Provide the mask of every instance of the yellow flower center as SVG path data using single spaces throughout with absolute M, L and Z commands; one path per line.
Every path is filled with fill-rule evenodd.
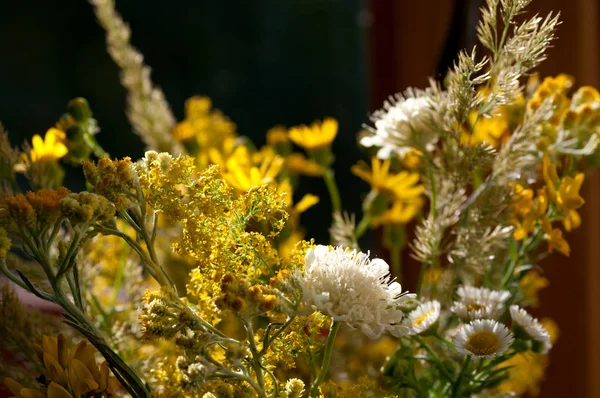
M 477 355 L 490 355 L 495 353 L 499 349 L 501 342 L 498 336 L 494 333 L 485 329 L 484 331 L 475 332 L 468 337 L 466 344 L 466 348 L 471 352 Z
M 433 315 L 434 311 L 435 310 L 430 310 L 428 311 L 427 311 L 422 315 L 413 321 L 413 326 L 418 326 L 420 325 L 430 317 Z
M 485 306 L 477 303 L 471 303 L 466 305 L 467 309 L 468 312 L 475 311 L 485 308 Z

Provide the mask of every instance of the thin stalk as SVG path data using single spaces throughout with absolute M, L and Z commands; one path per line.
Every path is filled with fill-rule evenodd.
M 333 321 L 328 338 L 326 344 L 321 367 L 317 376 L 315 380 L 313 381 L 310 392 L 310 396 L 314 397 L 318 396 L 319 390 L 319 386 L 323 381 L 328 371 L 329 364 L 331 357 L 334 341 L 341 324 L 339 322 Z
M 360 239 L 364 234 L 367 230 L 370 225 L 371 221 L 371 217 L 369 215 L 365 214 L 357 226 L 354 235 L 356 240 Z
M 249 344 L 249 347 L 252 354 L 251 365 L 254 371 L 256 378 L 257 383 L 260 389 L 264 391 L 265 386 L 264 379 L 264 375 L 263 368 L 261 362 L 261 357 L 256 346 L 254 333 L 251 321 L 242 320 L 246 330 Z
M 423 340 L 420 336 L 417 335 L 413 337 L 419 344 L 428 354 L 431 358 L 436 364 L 442 374 L 449 382 L 453 382 L 453 376 L 449 373 L 447 369 L 443 364 L 440 359 L 437 355 Z
M 342 210 L 341 199 L 337 185 L 335 180 L 334 173 L 332 169 L 325 170 L 325 172 L 323 177 L 330 196 L 331 201 L 332 205 L 332 208 L 334 212 Z
M 390 249 L 390 255 L 392 270 L 392 276 L 394 276 L 399 283 L 402 279 L 402 265 L 401 256 L 402 246 L 394 243 Z
M 452 398 L 456 398 L 460 397 L 460 395 L 462 384 L 463 378 L 470 364 L 471 359 L 471 355 L 465 355 L 462 366 L 461 371 L 458 376 L 453 388 L 452 393 Z

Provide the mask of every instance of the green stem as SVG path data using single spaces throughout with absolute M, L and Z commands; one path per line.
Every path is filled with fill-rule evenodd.
M 334 212 L 342 210 L 341 199 L 337 185 L 335 179 L 333 169 L 329 169 L 325 172 L 323 177 L 329 193 L 332 204 L 332 208 Z
M 460 394 L 462 385 L 462 381 L 465 374 L 470 364 L 471 359 L 471 355 L 466 355 L 463 361 L 461 371 L 458 376 L 453 388 L 452 393 L 452 398 L 456 398 L 460 397 Z
M 417 296 L 420 296 L 422 286 L 424 278 L 424 276 L 427 270 L 428 266 L 426 263 L 421 263 L 421 267 L 418 279 L 416 291 Z
M 256 378 L 257 383 L 259 387 L 263 392 L 264 396 L 264 388 L 265 388 L 263 368 L 261 362 L 261 357 L 257 349 L 255 341 L 255 337 L 251 321 L 242 320 L 243 323 L 246 330 L 249 344 L 249 347 L 252 354 L 251 365 L 254 371 Z
M 417 335 L 413 337 L 419 344 L 428 354 L 431 358 L 436 364 L 442 374 L 449 382 L 453 382 L 453 376 L 449 372 L 435 352 L 426 344 L 420 336 Z
M 361 238 L 367 230 L 370 225 L 372 219 L 369 215 L 365 214 L 357 226 L 355 230 L 355 239 L 357 240 Z
M 333 321 L 326 344 L 321 367 L 317 376 L 317 378 L 313 381 L 310 392 L 310 397 L 317 397 L 319 392 L 319 386 L 323 381 L 328 371 L 329 364 L 331 357 L 334 341 L 341 324 L 339 322 Z

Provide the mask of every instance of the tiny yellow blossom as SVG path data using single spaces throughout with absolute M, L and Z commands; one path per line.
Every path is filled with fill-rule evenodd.
M 410 149 L 404 156 L 401 160 L 402 164 L 407 168 L 411 170 L 413 170 L 417 168 L 421 163 L 421 158 L 423 154 L 421 151 L 414 149 Z
M 289 138 L 297 145 L 308 151 L 312 151 L 325 148 L 331 145 L 337 134 L 338 130 L 338 123 L 336 119 L 330 118 L 325 118 L 322 123 L 316 121 L 310 126 L 304 125 L 293 127 L 289 130 Z
M 33 162 L 53 161 L 62 158 L 68 153 L 68 149 L 62 142 L 65 138 L 65 133 L 55 128 L 51 128 L 46 132 L 44 140 L 39 135 L 35 135 L 32 139 L 32 143 L 31 158 Z
M 548 241 L 548 250 L 551 254 L 554 249 L 567 256 L 571 255 L 570 254 L 570 247 L 568 243 L 564 238 L 561 230 L 557 228 L 552 228 L 550 221 L 546 219 L 543 220 L 542 226 L 545 233 Z
M 390 159 L 381 160 L 377 158 L 371 158 L 372 169 L 370 171 L 364 162 L 352 166 L 351 172 L 370 184 L 373 190 L 379 192 L 393 200 L 409 200 L 419 197 L 424 191 L 424 186 L 417 183 L 420 178 L 419 174 L 405 171 L 395 174 L 389 172 L 391 161 Z
M 557 204 L 559 209 L 568 210 L 574 210 L 579 208 L 585 203 L 584 199 L 580 196 L 579 192 L 584 179 L 584 173 L 577 173 L 574 178 L 569 176 L 563 178 L 561 182 L 557 197 Z

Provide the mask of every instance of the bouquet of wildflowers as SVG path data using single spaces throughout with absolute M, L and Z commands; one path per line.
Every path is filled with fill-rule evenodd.
M 351 171 L 370 186 L 360 219 L 345 212 L 335 179 L 332 146 L 339 123 L 330 117 L 309 126 L 274 127 L 267 132 L 267 144 L 260 149 L 236 133 L 236 126 L 205 97 L 191 97 L 185 104 L 185 119 L 177 123 L 160 89 L 154 86 L 141 56 L 129 43 L 130 31 L 114 9 L 114 0 L 90 0 L 100 24 L 106 29 L 108 50 L 122 72 L 122 82 L 128 92 L 128 118 L 148 149 L 143 159 L 111 159 L 95 139 L 99 127 L 86 100 L 72 99 L 55 126 L 18 149 L 12 146 L 5 131 L 0 133 L 0 269 L 10 283 L 2 283 L 0 324 L 7 360 L 0 367 L 6 387 L 17 397 L 274 397 L 498 397 L 537 393 L 558 328 L 551 320 L 533 318 L 526 308 L 538 306 L 537 292 L 547 284 L 540 261 L 553 251 L 568 256 L 570 247 L 563 235 L 582 224 L 577 210 L 585 203 L 579 193 L 586 170 L 596 163 L 600 117 L 600 94 L 592 87 L 574 88 L 573 78 L 563 75 L 541 79 L 531 72 L 543 60 L 554 35 L 559 16 L 520 18 L 529 0 L 486 0 L 478 30 L 481 49 L 460 53 L 443 82 L 432 81 L 427 90 L 411 89 L 388 100 L 358 138 L 371 163 L 359 162 Z M 321 179 L 327 187 L 333 208 L 330 243 L 306 240 L 300 214 L 319 202 L 317 195 L 294 196 L 299 178 Z M 15 285 L 61 308 L 61 319 L 23 307 L 14 291 Z M 401 251 L 409 250 L 421 266 L 418 284 L 412 293 L 401 289 Z M 360 239 L 370 229 L 380 230 L 380 246 L 390 252 L 389 262 L 358 247 Z M 66 166 L 81 167 L 87 183 L 86 192 L 72 192 L 61 184 Z M 406 225 L 415 219 L 414 241 L 407 242 Z

